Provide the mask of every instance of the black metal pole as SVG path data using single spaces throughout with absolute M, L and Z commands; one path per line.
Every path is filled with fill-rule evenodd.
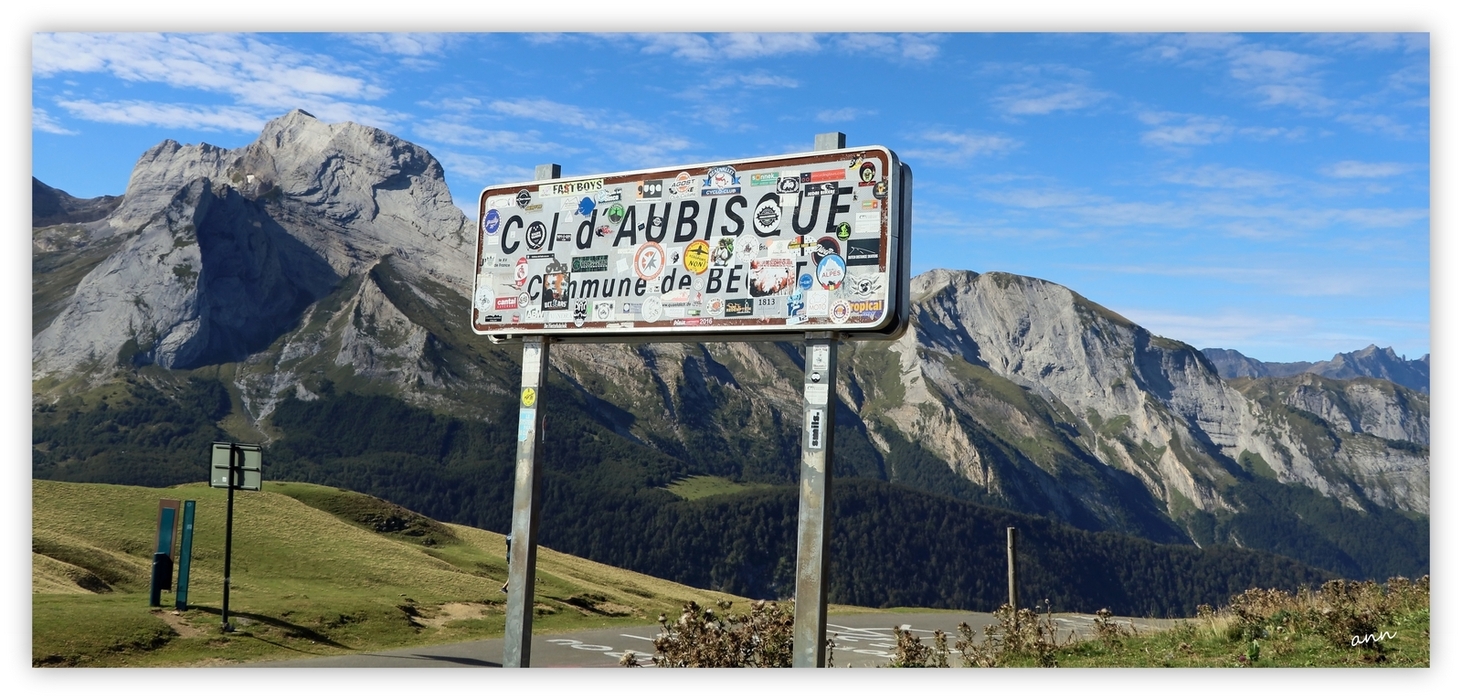
M 231 571 L 231 549 L 233 522 L 234 500 L 236 488 L 236 475 L 240 474 L 241 451 L 236 443 L 230 443 L 230 455 L 226 527 L 225 560 L 222 606 L 222 627 L 224 632 L 230 632 L 234 630 L 229 621 L 229 595 Z

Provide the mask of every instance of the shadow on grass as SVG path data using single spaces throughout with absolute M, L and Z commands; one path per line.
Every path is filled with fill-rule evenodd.
M 341 644 L 309 628 L 294 624 L 278 618 L 260 614 L 242 611 L 230 610 L 230 618 L 241 618 L 269 625 L 284 631 L 287 635 L 307 640 L 336 649 L 345 650 L 352 650 L 349 646 Z M 222 608 L 205 606 L 190 605 L 188 609 L 204 611 L 222 617 Z M 253 638 L 259 641 L 303 653 L 319 653 L 291 648 L 266 639 L 255 636 Z

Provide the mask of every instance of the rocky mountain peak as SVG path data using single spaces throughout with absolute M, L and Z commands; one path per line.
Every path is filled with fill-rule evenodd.
M 385 256 L 392 256 L 403 270 L 467 293 L 471 258 L 468 220 L 452 202 L 440 164 L 426 150 L 375 128 L 352 123 L 326 124 L 299 109 L 267 123 L 257 141 L 237 150 L 165 140 L 144 153 L 134 168 L 122 205 L 109 218 L 111 228 L 130 238 L 81 280 L 69 305 L 33 341 L 33 370 L 38 376 L 90 367 L 99 372 L 117 363 L 149 363 L 182 368 L 204 363 L 238 360 L 264 347 L 294 322 L 296 315 L 347 276 L 365 273 Z

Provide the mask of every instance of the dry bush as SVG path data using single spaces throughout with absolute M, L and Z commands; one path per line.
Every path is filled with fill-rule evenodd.
M 940 629 L 934 632 L 934 647 L 923 645 L 921 638 L 906 629 L 895 627 L 896 644 L 895 657 L 890 666 L 896 668 L 948 668 L 949 649 L 946 635 Z
M 753 667 L 790 667 L 792 659 L 792 639 L 793 613 L 791 606 L 781 606 L 776 602 L 756 601 L 751 604 L 751 612 L 744 615 L 730 614 L 731 602 L 718 601 L 719 614 L 692 601 L 684 604 L 681 616 L 672 623 L 662 614 L 659 619 L 663 630 L 654 641 L 655 653 L 653 660 L 657 667 L 696 667 L 700 668 Z
M 1055 653 L 1061 646 L 1057 640 L 1054 619 L 1049 607 L 1044 616 L 1029 609 L 1014 610 L 1007 603 L 994 612 L 998 624 L 985 626 L 983 641 L 975 643 L 973 630 L 967 623 L 961 623 L 958 628 L 960 637 L 954 646 L 962 654 L 964 667 L 994 667 L 1015 665 L 1023 661 L 1033 661 L 1042 668 L 1056 666 Z
M 1213 632 L 1234 641 L 1249 642 L 1250 650 L 1257 650 L 1256 641 L 1283 634 L 1291 636 L 1296 634 L 1318 636 L 1341 648 L 1360 647 L 1384 659 L 1384 649 L 1378 636 L 1381 626 L 1395 624 L 1397 617 L 1429 612 L 1429 575 L 1414 581 L 1401 577 L 1393 577 L 1383 585 L 1370 581 L 1331 580 L 1322 585 L 1318 591 L 1302 590 L 1294 594 L 1273 589 L 1251 589 L 1232 597 L 1229 605 L 1217 612 L 1201 605 L 1197 617 Z M 1247 662 L 1252 663 L 1253 655 L 1246 652 Z
M 1125 626 L 1111 621 L 1113 613 L 1106 607 L 1097 612 L 1096 616 L 1093 620 L 1093 631 L 1098 642 L 1109 650 L 1114 650 L 1120 647 L 1125 639 L 1136 636 L 1136 629 L 1130 622 Z

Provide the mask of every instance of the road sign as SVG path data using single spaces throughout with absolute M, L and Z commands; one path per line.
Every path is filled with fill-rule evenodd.
M 262 481 L 262 454 L 260 446 L 255 444 L 212 443 L 210 486 L 217 488 L 229 488 L 230 462 L 231 446 L 238 448 L 241 460 L 238 480 L 235 484 L 235 489 L 257 491 L 261 489 Z
M 560 342 L 644 341 L 647 336 L 673 336 L 675 340 L 761 340 L 802 338 L 806 332 L 830 331 L 850 339 L 885 339 L 901 335 L 907 324 L 912 175 L 891 150 L 880 146 L 863 147 L 493 186 L 480 193 L 471 324 L 475 332 L 501 339 L 531 335 L 549 336 Z

